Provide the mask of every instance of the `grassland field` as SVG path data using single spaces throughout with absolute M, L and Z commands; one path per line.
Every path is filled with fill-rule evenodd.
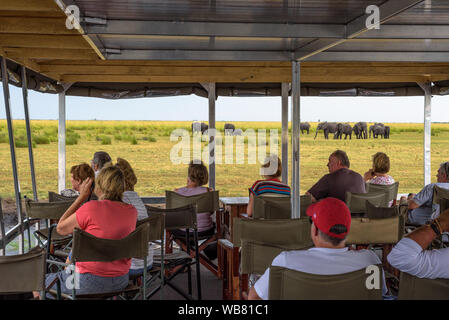
M 66 186 L 71 187 L 69 169 L 73 165 L 85 162 L 90 163 L 94 152 L 101 150 L 108 152 L 115 162 L 117 157 L 127 159 L 133 167 L 138 178 L 138 182 L 135 189 L 141 196 L 164 196 L 164 190 L 171 190 L 186 184 L 187 164 L 173 164 L 170 160 L 170 151 L 179 142 L 170 140 L 170 135 L 174 129 L 184 129 L 190 131 L 191 121 L 67 121 L 66 172 Z M 371 156 L 378 151 L 386 152 L 391 160 L 391 174 L 399 183 L 399 193 L 417 192 L 423 187 L 423 124 L 390 123 L 391 130 L 390 139 L 344 140 L 325 140 L 321 131 L 314 141 L 316 123 L 311 123 L 311 134 L 301 135 L 300 163 L 301 183 L 301 193 L 307 191 L 320 177 L 328 172 L 326 165 L 329 154 L 336 149 L 346 150 L 350 159 L 352 169 L 362 174 L 371 167 Z M 40 199 L 46 199 L 49 191 L 57 191 L 58 163 L 57 120 L 31 120 L 33 147 L 38 195 Z M 244 164 L 235 164 L 224 164 L 225 150 L 223 146 L 222 164 L 216 164 L 216 189 L 220 191 L 220 196 L 247 196 L 249 186 L 259 178 L 259 163 L 249 164 L 246 157 Z M 22 195 L 32 196 L 30 169 L 26 137 L 25 124 L 24 120 L 14 120 L 15 141 L 20 184 Z M 0 125 L 0 198 L 14 198 L 14 187 L 6 120 L 1 120 Z M 432 182 L 436 180 L 435 175 L 440 163 L 449 160 L 449 124 L 433 123 L 432 128 L 431 161 L 432 165 Z M 278 129 L 278 151 L 281 155 L 280 141 L 281 124 L 277 122 L 233 122 L 236 128 L 247 129 Z M 255 146 L 252 142 L 245 138 L 245 150 L 254 150 Z M 223 132 L 224 122 L 217 122 L 215 126 Z M 202 148 L 207 147 L 207 141 L 202 141 Z

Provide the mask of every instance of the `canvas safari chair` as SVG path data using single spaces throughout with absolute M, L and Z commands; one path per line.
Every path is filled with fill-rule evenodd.
M 47 228 L 40 229 L 34 231 L 34 234 L 40 244 L 41 247 L 47 247 L 47 254 L 54 254 L 54 248 L 65 246 L 70 242 L 72 237 L 71 235 L 65 236 L 59 235 L 56 231 L 56 224 L 54 224 L 49 227 L 49 220 L 59 220 L 68 208 L 72 205 L 73 201 L 63 201 L 50 203 L 33 201 L 27 198 L 25 201 L 26 216 L 27 215 L 29 219 L 45 219 L 46 221 Z
M 163 267 L 161 285 L 151 292 L 150 297 L 165 285 L 169 286 L 179 294 L 188 300 L 193 300 L 192 289 L 191 265 L 195 265 L 196 270 L 197 290 L 197 297 L 200 301 L 202 297 L 201 288 L 199 247 L 198 244 L 198 235 L 196 223 L 197 206 L 193 204 L 178 208 L 166 209 L 146 205 L 148 214 L 151 218 L 155 214 L 164 214 L 165 218 L 165 230 L 168 231 L 176 229 L 187 229 L 186 235 L 185 250 L 181 247 L 180 251 L 168 252 L 162 253 L 162 257 L 155 254 L 153 260 L 153 265 L 158 264 Z M 185 270 L 187 267 L 188 287 L 187 292 L 173 283 L 173 279 L 179 274 Z M 191 248 L 192 241 L 189 236 L 193 236 L 193 248 Z
M 365 268 L 355 271 L 343 274 L 335 275 L 319 275 L 306 273 L 286 268 L 274 266 L 270 266 L 269 289 L 269 300 L 382 300 L 382 288 L 383 284 L 382 269 L 381 265 L 372 265 L 371 269 Z
M 287 196 L 281 196 L 277 194 L 272 194 L 267 193 L 259 196 L 254 196 L 254 200 L 253 219 L 291 219 L 291 197 Z M 300 195 L 300 204 L 301 216 L 306 216 L 306 211 L 308 207 L 312 202 L 310 195 Z
M 61 195 L 57 193 L 50 191 L 48 191 L 49 201 L 49 202 L 68 201 L 73 201 L 78 197 L 76 196 L 70 197 Z M 86 202 L 92 200 L 98 200 L 97 196 L 95 194 L 91 193 L 90 197 L 88 198 Z
M 366 183 L 366 189 L 367 193 L 373 193 L 384 192 L 385 196 L 384 201 L 381 205 L 383 207 L 388 207 L 391 201 L 393 206 L 396 205 L 397 197 L 398 192 L 399 182 L 396 182 L 390 185 L 380 185 L 376 184 Z
M 148 220 L 144 223 L 141 223 L 136 229 L 123 239 L 117 240 L 105 239 L 96 237 L 85 231 L 75 228 L 73 235 L 73 244 L 72 251 L 71 268 L 75 271 L 76 262 L 87 262 L 91 261 L 100 262 L 110 262 L 122 259 L 131 258 L 144 259 L 143 278 L 142 286 L 130 285 L 121 290 L 110 292 L 86 294 L 76 294 L 76 286 L 73 284 L 72 295 L 61 294 L 59 279 L 57 277 L 49 287 L 53 286 L 56 281 L 57 288 L 56 296 L 71 299 L 106 299 L 114 297 L 119 297 L 124 298 L 124 295 L 135 295 L 140 291 L 140 298 L 143 300 L 146 295 L 147 259 L 148 251 L 148 244 L 150 237 L 150 224 Z M 49 263 L 60 264 L 60 263 L 52 261 L 48 261 Z M 54 294 L 54 290 L 49 291 Z M 70 266 L 66 264 L 61 265 Z
M 42 293 L 45 289 L 45 269 L 46 253 L 44 249 L 39 247 L 35 247 L 28 252 L 24 254 L 8 256 L 0 256 L 0 294 L 7 294 L 30 293 L 33 291 L 39 291 Z M 41 294 L 41 298 L 45 300 L 45 295 Z
M 245 280 L 249 274 L 250 285 L 270 266 L 274 258 L 283 251 L 292 250 L 300 250 L 309 248 L 313 246 L 310 235 L 310 222 L 308 218 L 296 219 L 266 219 L 262 220 L 254 219 L 242 219 L 234 218 L 234 229 L 232 241 L 234 247 L 240 247 L 240 273 Z M 246 283 L 242 288 L 241 297 L 247 298 Z
M 346 192 L 346 197 L 345 202 L 349 209 L 352 215 L 363 216 L 366 212 L 366 203 L 367 201 L 374 205 L 378 207 L 382 205 L 385 201 L 385 192 L 367 193 L 358 193 Z
M 197 206 L 197 212 L 210 212 L 213 216 L 219 209 L 219 191 L 211 191 L 192 196 L 184 196 L 172 191 L 166 191 L 166 208 L 169 209 L 183 207 L 187 205 L 194 204 Z M 218 276 L 218 266 L 213 262 L 203 253 L 207 246 L 210 245 L 216 244 L 221 232 L 219 222 L 215 225 L 217 229 L 212 234 L 208 233 L 206 234 L 198 233 L 198 240 L 200 243 L 198 250 L 199 251 L 200 263 L 216 276 Z M 182 236 L 176 236 L 170 233 L 167 238 L 166 245 L 171 246 L 173 241 L 175 242 L 186 251 L 186 238 Z M 192 258 L 194 258 L 194 251 L 192 251 Z
M 159 213 L 153 212 L 151 217 L 137 221 L 136 228 L 143 224 L 148 223 L 150 228 L 149 233 L 149 242 L 156 242 L 160 243 L 161 254 L 159 259 L 159 263 L 160 267 L 153 266 L 149 271 L 150 277 L 148 277 L 145 285 L 147 289 L 146 290 L 147 296 L 145 299 L 153 295 L 149 290 L 153 283 L 159 278 L 162 284 L 164 272 L 163 266 L 164 264 L 160 262 L 164 260 L 164 243 L 165 233 L 164 235 L 165 227 L 165 216 L 163 213 Z M 130 274 L 130 280 L 136 282 L 136 280 L 143 277 L 143 269 L 141 274 L 137 274 L 132 276 Z M 161 290 L 160 298 L 163 299 L 163 290 Z M 140 292 L 135 298 L 135 299 L 140 296 Z M 148 212 L 148 205 L 147 207 L 146 207 Z
M 399 291 L 398 300 L 449 300 L 449 279 L 431 279 L 419 278 L 417 277 L 401 271 Z

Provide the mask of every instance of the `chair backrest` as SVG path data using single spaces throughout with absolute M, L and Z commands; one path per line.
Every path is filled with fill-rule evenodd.
M 166 190 L 166 208 L 169 209 L 184 207 L 184 206 L 194 204 L 197 206 L 197 212 L 216 212 L 219 208 L 219 191 L 211 191 L 191 196 L 184 196 L 177 193 L 173 191 Z
M 313 246 L 310 235 L 310 223 L 309 219 L 272 219 L 268 220 L 244 219 L 234 218 L 233 231 L 233 243 L 235 247 L 241 247 L 241 263 L 242 273 L 247 274 L 254 273 L 261 274 L 269 267 L 276 256 L 283 251 L 290 250 L 299 250 L 309 248 Z
M 272 300 L 382 300 L 382 283 L 383 281 L 381 265 L 375 265 L 379 272 L 371 275 L 367 268 L 343 274 L 335 275 L 319 275 L 306 273 L 281 267 L 270 266 L 269 289 L 269 299 Z M 368 289 L 367 283 L 369 278 L 374 275 L 378 277 L 379 288 Z
M 385 201 L 385 192 L 367 193 L 358 193 L 346 192 L 346 204 L 350 210 L 351 214 L 355 214 L 366 213 L 366 200 L 376 206 L 382 206 Z
M 273 194 L 267 193 L 259 196 L 254 196 L 254 204 L 253 219 L 291 219 L 291 197 L 272 193 Z M 312 202 L 311 195 L 300 195 L 300 216 L 305 218 L 307 209 Z
M 69 201 L 73 201 L 78 197 L 76 196 L 70 197 L 61 195 L 57 193 L 50 191 L 48 191 L 49 202 Z
M 154 241 L 163 239 L 164 235 L 165 223 L 165 215 L 162 213 L 158 213 L 154 212 L 151 217 L 150 217 L 140 220 L 137 221 L 136 228 L 143 224 L 148 223 L 149 223 L 149 241 Z
M 399 186 L 399 182 L 396 182 L 390 185 L 382 185 L 376 184 L 366 183 L 366 189 L 367 193 L 375 193 L 384 192 L 385 196 L 384 202 L 382 206 L 386 207 L 388 206 L 390 201 L 398 200 L 397 199 L 398 190 Z
M 0 273 L 1 277 L 0 284 L 0 292 L 3 293 L 43 291 L 45 286 L 45 265 L 46 253 L 43 248 L 35 247 L 27 253 L 18 255 L 8 256 L 0 256 Z
M 404 235 L 405 223 L 406 218 L 400 211 L 399 207 L 385 208 L 375 207 L 368 202 L 366 204 L 367 218 L 360 218 L 352 217 L 350 230 L 346 240 L 346 244 L 393 244 L 398 242 Z
M 441 213 L 446 210 L 449 209 L 449 189 L 442 188 L 436 185 L 435 184 L 433 191 L 433 202 L 434 204 L 438 204 L 440 207 L 440 213 Z
M 136 229 L 123 239 L 117 240 L 105 239 L 96 237 L 76 227 L 73 233 L 72 252 L 72 259 L 77 262 L 86 261 L 109 262 L 121 259 L 130 258 L 137 258 L 144 259 L 148 253 L 148 244 L 150 237 L 150 223 L 141 223 Z
M 46 219 L 60 219 L 67 209 L 72 205 L 73 201 L 69 201 L 49 202 L 48 203 L 44 202 L 37 202 L 27 198 L 25 202 L 26 213 L 29 218 Z
M 399 290 L 398 299 L 409 300 L 449 300 L 449 279 L 430 279 L 420 278 L 416 277 L 404 272 L 401 272 L 399 286 Z
M 148 205 L 145 205 L 150 218 L 156 214 L 164 214 L 165 224 L 165 229 L 168 230 L 187 228 L 193 229 L 197 229 L 197 212 L 196 205 L 191 204 L 183 207 L 169 209 L 167 208 L 165 209 Z

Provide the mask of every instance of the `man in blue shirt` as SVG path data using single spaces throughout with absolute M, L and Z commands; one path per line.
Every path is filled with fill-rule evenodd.
M 434 186 L 436 185 L 442 188 L 449 189 L 449 161 L 441 164 L 437 174 L 437 183 L 432 183 L 424 187 L 419 193 L 415 195 L 413 199 L 408 200 L 408 206 L 409 210 L 408 217 L 408 222 L 410 223 L 422 225 L 426 224 L 429 221 L 438 217 L 440 213 L 439 210 L 439 204 L 432 204 Z

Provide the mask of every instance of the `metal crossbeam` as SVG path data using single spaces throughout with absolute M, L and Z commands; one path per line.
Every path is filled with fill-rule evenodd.
M 346 34 L 345 39 L 336 40 L 328 39 L 319 39 L 298 49 L 295 55 L 295 60 L 303 60 L 315 55 L 328 49 L 338 45 L 348 39 L 356 37 L 368 31 L 368 27 L 366 25 L 367 14 L 363 14 L 346 25 Z M 382 24 L 406 10 L 424 1 L 425 0 L 391 0 L 386 2 L 379 7 L 380 19 L 379 23 Z
M 91 25 L 86 23 L 82 23 L 83 28 L 88 35 L 105 35 L 109 34 L 120 35 L 150 35 L 173 36 L 194 36 L 239 37 L 258 37 L 305 38 L 343 38 L 345 34 L 345 25 L 339 24 L 294 24 L 262 23 L 238 23 L 216 22 L 169 21 L 138 21 L 116 20 L 107 20 L 106 24 L 102 25 Z
M 448 62 L 449 52 L 366 52 L 332 51 L 330 52 L 322 52 L 306 59 L 306 61 L 319 61 L 326 62 L 324 61 L 355 62 Z

